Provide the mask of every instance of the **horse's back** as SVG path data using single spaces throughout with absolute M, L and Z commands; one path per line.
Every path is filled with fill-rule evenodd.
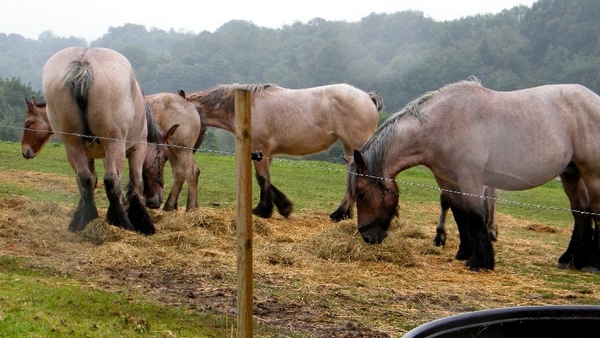
M 48 110 L 49 120 L 55 131 L 70 133 L 83 133 L 87 125 L 90 133 L 99 136 L 122 139 L 137 139 L 137 135 L 145 135 L 145 113 L 143 93 L 136 80 L 130 62 L 118 52 L 104 48 L 71 47 L 62 50 L 53 55 L 46 63 L 43 70 L 43 88 Z M 76 88 L 74 83 L 81 80 L 76 77 L 87 76 L 88 86 L 83 89 Z M 84 75 L 73 74 L 77 69 L 85 69 L 89 72 Z M 83 121 L 83 115 L 87 120 Z
M 588 142 L 600 134 L 600 97 L 581 85 L 549 85 L 507 92 L 494 91 L 480 86 L 468 85 L 442 90 L 423 105 L 425 118 L 424 126 L 428 126 L 432 132 L 427 136 L 436 140 L 434 149 L 439 149 L 434 161 L 438 167 L 445 160 L 449 166 L 467 166 L 484 169 L 485 184 L 507 190 L 527 189 L 544 183 L 560 174 L 571 162 L 591 163 L 598 162 L 593 158 L 600 158 L 600 142 Z
M 195 146 L 201 130 L 201 122 L 200 117 L 196 108 L 193 104 L 184 98 L 177 94 L 165 92 L 145 96 L 156 121 L 163 131 L 169 130 L 172 125 L 179 124 L 177 131 L 169 140 L 169 143 L 180 146 L 191 147 Z
M 271 87 L 255 99 L 253 106 L 253 136 L 268 134 L 278 141 L 270 141 L 281 148 L 274 148 L 275 153 L 284 153 L 292 155 L 303 155 L 321 151 L 325 149 L 338 138 L 351 147 L 360 148 L 376 129 L 379 113 L 377 106 L 366 92 L 347 84 L 334 84 L 317 87 L 297 89 L 290 89 L 278 87 Z M 312 143 L 318 143 L 327 144 L 327 147 L 316 149 Z

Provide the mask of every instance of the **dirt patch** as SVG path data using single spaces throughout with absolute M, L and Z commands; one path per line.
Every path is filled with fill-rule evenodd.
M 354 221 L 331 223 L 326 214 L 293 214 L 290 218 L 254 219 L 253 253 L 254 257 L 254 317 L 256 321 L 307 337 L 396 337 L 419 325 L 442 317 L 481 309 L 523 305 L 564 304 L 598 304 L 600 297 L 593 286 L 598 280 L 597 276 L 555 269 L 556 260 L 566 247 L 570 236 L 569 231 L 499 215 L 500 239 L 495 245 L 497 268 L 492 272 L 472 273 L 454 258 L 459 239 L 454 224 L 448 224 L 448 243 L 444 249 L 433 246 L 438 207 L 436 202 L 429 205 L 403 205 L 403 213 L 408 215 L 393 222 L 389 238 L 380 245 L 367 245 L 356 233 Z M 25 257 L 42 266 L 50 266 L 110 292 L 126 287 L 168 305 L 183 306 L 197 311 L 236 316 L 236 257 L 235 212 L 227 208 L 202 208 L 188 212 L 153 212 L 157 230 L 155 235 L 146 237 L 110 226 L 100 219 L 94 221 L 83 232 L 76 234 L 67 231 L 73 206 L 15 198 L 0 200 L 0 254 Z M 518 236 L 536 231 L 536 236 Z

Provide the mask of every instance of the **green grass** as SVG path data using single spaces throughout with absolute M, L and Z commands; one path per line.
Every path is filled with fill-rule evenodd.
M 0 324 L 0 337 L 61 337 L 65 336 L 78 337 L 166 337 L 170 336 L 185 337 L 224 337 L 228 324 L 224 317 L 204 315 L 178 307 L 169 307 L 151 302 L 137 295 L 133 291 L 111 292 L 96 289 L 94 285 L 84 284 L 68 276 L 63 276 L 46 268 L 33 266 L 25 260 L 0 255 Z

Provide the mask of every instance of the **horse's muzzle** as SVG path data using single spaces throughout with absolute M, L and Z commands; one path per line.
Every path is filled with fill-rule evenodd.
M 150 198 L 146 198 L 145 204 L 147 208 L 152 209 L 156 209 L 160 208 L 162 201 L 160 194 L 157 194 Z
M 382 229 L 380 220 L 367 225 L 363 226 L 358 229 L 364 241 L 369 244 L 380 244 L 388 235 L 387 230 Z
M 22 154 L 25 159 L 30 159 L 35 157 L 36 155 L 36 153 L 30 148 L 25 148 L 27 149 L 23 149 Z

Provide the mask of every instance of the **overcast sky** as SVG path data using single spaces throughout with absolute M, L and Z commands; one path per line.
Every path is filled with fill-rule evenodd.
M 346 0 L 249 0 L 245 1 L 233 0 L 226 1 L 220 0 L 171 1 L 149 0 L 97 0 L 93 1 L 77 0 L 28 0 L 21 3 L 12 1 L 12 6 L 3 5 L 0 14 L 0 33 L 10 34 L 15 33 L 35 40 L 43 31 L 50 31 L 60 37 L 81 37 L 90 42 L 100 37 L 108 32 L 109 27 L 120 27 L 127 23 L 144 25 L 148 30 L 154 27 L 160 29 L 199 33 L 206 30 L 212 32 L 230 20 L 246 20 L 263 27 L 278 28 L 298 21 L 304 23 L 316 17 L 330 21 L 337 20 L 355 22 L 372 13 L 393 13 L 406 10 L 417 10 L 438 21 L 451 20 L 478 14 L 497 13 L 520 4 L 530 7 L 536 0 L 364 0 L 360 1 Z

